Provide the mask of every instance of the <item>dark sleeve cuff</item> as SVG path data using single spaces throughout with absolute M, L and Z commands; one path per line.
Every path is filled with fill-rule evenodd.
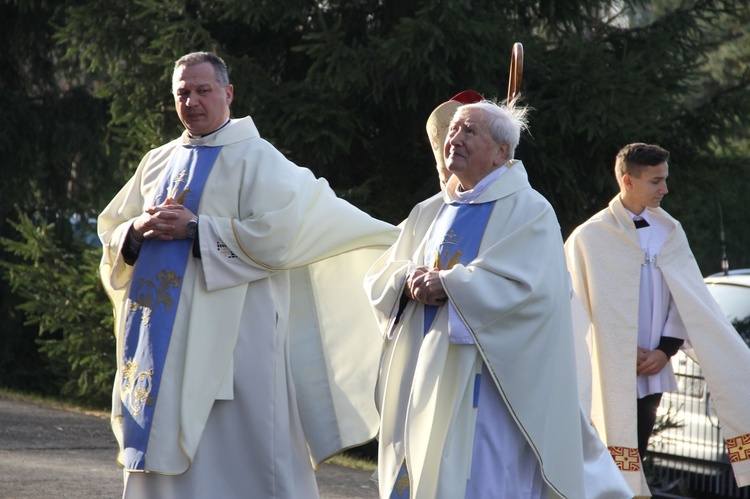
M 199 232 L 198 228 L 196 226 L 196 231 L 194 239 L 193 238 L 192 253 L 193 257 L 200 259 L 201 259 Z
M 394 324 L 398 324 L 403 313 L 410 299 L 406 293 L 406 291 L 403 292 L 400 298 L 399 306 L 394 323 Z
M 136 242 L 132 235 L 132 225 L 130 230 L 129 230 L 122 248 L 121 253 L 126 264 L 130 266 L 134 265 L 138 257 L 142 245 Z
M 659 344 L 656 349 L 663 351 L 669 359 L 676 354 L 684 343 L 684 339 L 674 338 L 675 337 L 662 336 Z

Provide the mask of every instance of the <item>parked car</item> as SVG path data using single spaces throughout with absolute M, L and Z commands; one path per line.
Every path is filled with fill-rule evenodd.
M 654 484 L 655 491 L 692 491 L 697 494 L 684 497 L 707 497 L 750 498 L 750 490 L 737 488 L 731 469 L 721 430 L 721 425 L 712 404 L 710 386 L 707 386 L 701 374 L 700 366 L 681 351 L 671 359 L 677 380 L 678 391 L 664 394 L 659 411 L 657 426 L 649 445 L 652 461 L 651 480 Z M 704 281 L 721 308 L 745 342 L 750 346 L 750 268 L 705 277 Z

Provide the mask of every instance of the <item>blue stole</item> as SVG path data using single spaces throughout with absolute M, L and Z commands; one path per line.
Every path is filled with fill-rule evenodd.
M 479 204 L 448 204 L 443 207 L 431 232 L 426 246 L 424 266 L 441 270 L 450 269 L 457 264 L 467 265 L 476 258 L 490 216 L 495 205 L 493 201 Z M 407 499 L 410 495 L 410 479 L 406 464 L 402 463 L 389 499 Z M 438 306 L 424 305 L 424 325 L 423 334 L 427 334 L 438 311 Z M 475 401 L 478 394 L 479 381 L 478 376 L 475 385 Z
M 495 205 L 494 201 L 480 204 L 447 204 L 442 209 L 433 228 L 425 250 L 425 266 L 442 270 L 452 269 L 456 264 L 467 265 L 476 258 L 489 218 Z M 430 305 L 424 305 L 424 328 L 423 333 L 427 334 L 438 311 L 438 306 Z
M 405 463 L 403 463 L 397 475 L 396 481 L 393 488 L 389 499 L 409 499 L 410 495 L 410 478 Z
M 134 269 L 129 297 L 123 344 L 121 397 L 124 440 L 124 468 L 131 470 L 144 470 L 147 446 L 162 374 L 181 292 L 182 280 L 188 260 L 192 253 L 193 239 L 165 241 L 146 239 L 143 243 Z M 154 205 L 162 204 L 167 198 L 173 199 L 194 213 L 198 212 L 199 202 L 208 176 L 222 148 L 202 146 L 183 146 L 176 148 L 158 187 Z

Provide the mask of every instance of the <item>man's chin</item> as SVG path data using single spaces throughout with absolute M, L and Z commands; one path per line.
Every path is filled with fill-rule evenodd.
M 200 117 L 196 116 L 195 117 L 191 117 L 184 120 L 183 123 L 189 131 L 200 130 L 204 129 L 206 126 L 206 120 Z
M 460 157 L 455 157 L 457 158 L 450 158 L 446 163 L 446 167 L 449 172 L 453 173 L 457 170 L 461 170 L 461 165 L 465 163 Z
M 198 136 L 206 134 L 205 127 L 201 126 L 200 127 L 192 124 L 187 123 L 189 124 L 185 124 L 185 127 L 190 135 L 194 136 Z

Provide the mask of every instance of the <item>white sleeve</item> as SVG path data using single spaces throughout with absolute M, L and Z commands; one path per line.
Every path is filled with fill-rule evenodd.
M 464 323 L 454 306 L 449 300 L 447 304 L 448 308 L 449 330 L 450 343 L 457 344 L 474 344 L 473 338 L 465 323 Z
M 208 291 L 233 287 L 268 277 L 275 272 L 247 265 L 232 252 L 221 239 L 212 217 L 200 215 L 199 220 L 199 239 L 202 267 L 206 284 Z

